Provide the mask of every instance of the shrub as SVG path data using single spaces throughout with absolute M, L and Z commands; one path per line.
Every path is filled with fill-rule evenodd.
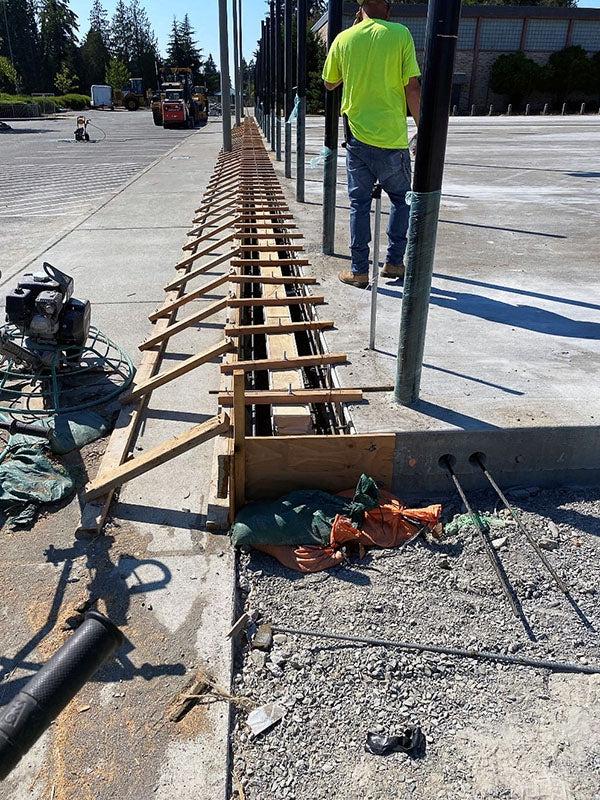
M 59 107 L 65 107 L 74 110 L 84 110 L 90 106 L 91 99 L 89 96 L 81 94 L 74 94 L 72 93 L 53 98 L 54 102 L 58 104 Z
M 500 55 L 492 66 L 490 77 L 490 88 L 498 94 L 505 95 L 513 106 L 518 106 L 536 90 L 540 88 L 543 80 L 544 69 L 531 59 L 525 56 L 523 52 Z
M 0 91 L 12 91 L 17 88 L 18 80 L 18 75 L 10 60 L 4 56 L 0 56 Z

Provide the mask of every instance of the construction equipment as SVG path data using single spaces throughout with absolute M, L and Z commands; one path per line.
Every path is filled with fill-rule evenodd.
M 17 344 L 4 328 L 0 333 L 0 353 L 29 365 L 54 363 L 58 352 L 69 347 L 83 348 L 90 329 L 91 303 L 73 298 L 74 279 L 49 264 L 43 263 L 43 273 L 26 273 L 13 291 L 8 293 L 6 299 L 6 326 L 14 326 L 23 337 L 23 344 Z
M 165 128 L 174 127 L 186 127 L 193 128 L 197 123 L 206 124 L 207 118 L 207 98 L 204 87 L 195 87 L 193 83 L 193 76 L 191 68 L 185 67 L 166 67 L 160 76 L 160 90 L 151 98 L 151 106 L 154 124 Z
M 130 78 L 127 83 L 117 95 L 118 105 L 122 105 L 129 111 L 136 111 L 142 106 L 146 106 L 146 100 L 142 78 Z
M 84 116 L 81 115 L 77 117 L 76 128 L 74 132 L 75 141 L 80 142 L 84 141 L 88 142 L 90 141 L 90 137 L 87 131 L 87 127 L 90 122 L 91 121 Z

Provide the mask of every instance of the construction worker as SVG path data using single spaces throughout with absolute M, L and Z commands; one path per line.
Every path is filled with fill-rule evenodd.
M 419 67 L 411 34 L 405 26 L 389 21 L 392 3 L 387 0 L 356 0 L 360 6 L 353 26 L 339 34 L 332 43 L 323 71 L 323 79 L 328 90 L 333 90 L 343 83 L 342 111 L 346 129 L 347 174 L 350 203 L 350 229 L 351 271 L 342 271 L 338 277 L 344 283 L 363 288 L 369 284 L 370 213 L 373 188 L 378 181 L 391 200 L 391 211 L 387 232 L 389 241 L 386 262 L 381 274 L 385 278 L 400 279 L 404 277 L 404 259 L 409 213 L 406 197 L 411 185 L 411 172 L 407 120 L 407 105 L 418 127 L 420 103 Z

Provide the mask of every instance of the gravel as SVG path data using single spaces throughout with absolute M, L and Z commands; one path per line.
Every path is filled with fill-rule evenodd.
M 413 796 L 425 800 L 542 800 L 600 800 L 600 676 L 550 674 L 544 670 L 340 643 L 275 633 L 269 653 L 261 653 L 242 642 L 237 658 L 233 691 L 261 705 L 273 701 L 287 710 L 282 722 L 254 739 L 245 723 L 247 713 L 239 710 L 232 729 L 234 787 L 240 783 L 246 800 L 342 800 L 389 800 Z M 257 622 L 374 637 L 489 650 L 529 657 L 600 664 L 598 632 L 584 625 L 542 566 L 508 514 L 495 505 L 490 494 L 472 495 L 479 508 L 498 519 L 492 536 L 503 541 L 496 550 L 520 600 L 533 637 L 511 612 L 486 557 L 477 532 L 467 524 L 438 544 L 421 538 L 399 550 L 372 551 L 365 560 L 322 573 L 302 577 L 259 553 L 241 554 L 237 587 L 246 610 L 258 615 Z M 600 488 L 542 491 L 532 488 L 510 495 L 523 523 L 538 541 L 546 543 L 547 556 L 566 581 L 586 618 L 600 626 Z M 367 732 L 400 733 L 409 724 L 420 724 L 426 738 L 426 751 L 419 759 L 400 752 L 382 758 L 365 752 Z M 451 521 L 460 508 L 446 507 L 444 521 Z

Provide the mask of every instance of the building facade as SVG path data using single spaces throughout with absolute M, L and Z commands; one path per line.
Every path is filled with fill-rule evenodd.
M 456 105 L 459 113 L 468 113 L 473 105 L 477 113 L 483 113 L 492 103 L 499 112 L 506 99 L 496 96 L 489 88 L 489 78 L 492 65 L 501 54 L 520 51 L 540 64 L 545 64 L 551 54 L 571 45 L 579 45 L 592 55 L 600 51 L 600 9 L 511 6 L 467 5 L 462 8 L 455 64 L 452 105 Z M 427 4 L 406 4 L 394 3 L 391 20 L 404 24 L 412 32 L 420 64 L 422 63 L 427 13 Z M 347 28 L 352 24 L 357 7 L 355 2 L 344 2 L 344 24 Z M 326 39 L 327 18 L 325 14 L 312 29 Z M 549 98 L 538 96 L 532 99 L 540 105 Z

